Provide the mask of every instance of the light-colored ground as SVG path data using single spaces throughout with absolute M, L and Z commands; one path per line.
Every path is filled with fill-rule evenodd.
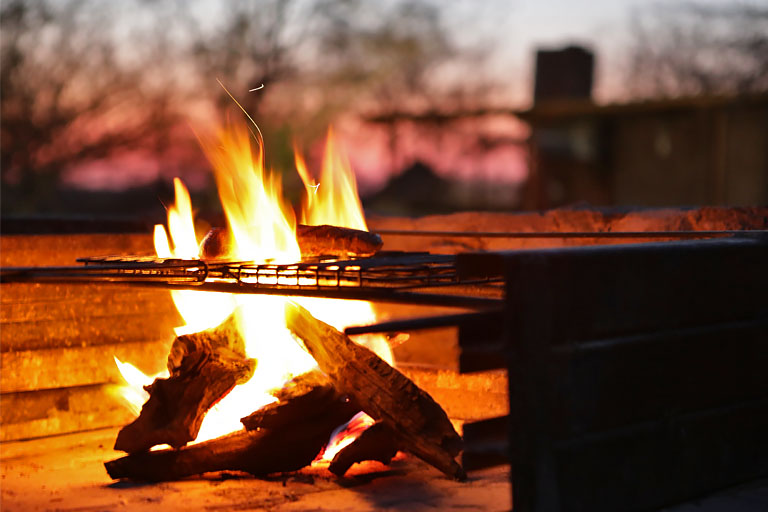
M 105 472 L 103 462 L 119 455 L 111 449 L 118 429 L 105 429 L 29 441 L 0 443 L 0 458 L 2 462 L 0 512 L 50 511 L 89 512 L 177 510 L 193 511 L 342 511 L 396 510 L 401 511 L 510 510 L 511 502 L 508 466 L 470 473 L 470 481 L 463 483 L 454 482 L 420 461 L 411 457 L 394 461 L 389 467 L 374 463 L 353 467 L 348 478 L 338 479 L 322 468 L 313 468 L 268 479 L 259 479 L 240 474 L 210 474 L 202 478 L 166 483 L 143 485 L 112 481 Z M 664 509 L 664 512 L 762 512 L 768 510 L 768 480 L 758 480 L 717 493 L 708 497 Z
M 140 485 L 111 481 L 102 463 L 120 455 L 111 449 L 117 429 L 106 429 L 97 431 L 36 440 L 0 444 L 2 470 L 0 511 L 4 512 L 52 510 L 74 512 L 177 510 L 193 511 L 200 510 L 222 511 L 243 510 L 305 511 L 428 510 L 510 510 L 509 467 L 489 469 L 472 473 L 468 482 L 460 483 L 449 480 L 436 470 L 411 457 L 395 461 L 389 467 L 374 463 L 350 471 L 351 477 L 340 480 L 321 467 L 268 479 L 258 479 L 239 474 L 211 474 L 204 478 L 157 484 Z

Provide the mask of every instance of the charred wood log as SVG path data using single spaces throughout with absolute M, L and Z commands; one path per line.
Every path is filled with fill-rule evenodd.
M 151 396 L 144 405 L 138 418 L 123 428 L 118 434 L 114 448 L 129 453 L 144 452 L 156 445 L 165 444 L 178 448 L 195 439 L 207 411 L 236 385 L 248 381 L 253 374 L 256 364 L 255 360 L 246 358 L 244 350 L 244 342 L 235 326 L 234 315 L 216 328 L 193 334 L 180 336 L 174 340 L 168 359 L 170 378 L 158 379 L 145 388 Z
M 329 225 L 311 226 L 299 224 L 296 233 L 302 256 L 308 258 L 322 256 L 347 257 L 361 257 L 374 255 L 383 245 L 381 237 L 377 234 L 365 231 Z M 200 257 L 207 260 L 227 258 L 235 252 L 235 242 L 227 228 L 213 228 L 207 233 L 200 246 Z
M 127 479 L 139 481 L 168 481 L 213 471 L 232 470 L 244 471 L 257 476 L 297 470 L 311 463 L 325 445 L 333 431 L 340 425 L 348 421 L 359 409 L 336 393 L 326 377 L 319 372 L 311 372 L 299 378 L 279 394 L 281 401 L 270 405 L 242 420 L 250 430 L 244 430 L 208 441 L 174 450 L 161 450 L 134 454 L 105 463 L 106 470 L 113 479 Z M 310 401 L 318 403 L 298 417 L 301 408 Z
M 272 394 L 279 400 L 265 406 L 240 420 L 247 430 L 255 430 L 261 428 L 276 429 L 288 426 L 293 423 L 304 422 L 309 418 L 320 416 L 329 409 L 337 409 L 341 412 L 346 410 L 350 416 L 343 423 L 359 410 L 344 397 L 338 393 L 328 377 L 320 371 L 315 370 L 300 375 Z
M 387 465 L 399 450 L 393 433 L 383 422 L 377 422 L 361 433 L 359 437 L 338 452 L 334 457 L 329 466 L 329 470 L 337 476 L 343 476 L 353 464 L 369 460 L 377 461 Z
M 320 369 L 328 375 L 338 391 L 346 394 L 367 414 L 383 423 L 393 432 L 398 446 L 426 461 L 453 478 L 460 479 L 466 478 L 464 470 L 455 460 L 462 448 L 462 440 L 456 432 L 443 409 L 423 390 L 368 349 L 354 343 L 345 335 L 334 328 L 312 317 L 310 313 L 296 303 L 289 303 L 286 309 L 286 324 L 293 334 L 303 341 L 306 348 L 317 362 Z
M 204 260 L 227 259 L 233 258 L 236 250 L 234 239 L 228 228 L 216 227 L 210 229 L 199 245 L 199 257 Z
M 311 463 L 322 448 L 335 428 L 345 420 L 341 417 L 328 416 L 324 421 L 314 418 L 302 423 L 295 423 L 279 429 L 244 430 L 208 441 L 174 450 L 170 449 L 133 454 L 105 463 L 106 470 L 113 479 L 127 479 L 139 481 L 168 481 L 215 471 L 231 470 L 244 471 L 257 476 L 297 470 Z
M 320 256 L 327 255 L 341 257 L 353 256 L 358 257 L 372 256 L 383 246 L 382 238 L 377 234 L 359 230 L 328 225 L 310 226 L 299 224 L 297 228 L 297 236 L 302 256 Z

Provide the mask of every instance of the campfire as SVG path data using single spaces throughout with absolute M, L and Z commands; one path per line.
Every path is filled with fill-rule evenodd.
M 135 237 L 88 235 L 70 247 L 72 237 L 21 237 L 4 246 L 3 291 L 16 302 L 11 342 L 23 351 L 3 353 L 4 383 L 20 404 L 28 397 L 48 408 L 51 392 L 69 386 L 102 405 L 102 384 L 114 380 L 109 353 L 123 358 L 117 364 L 128 383 L 120 394 L 136 413 L 130 422 L 83 407 L 77 429 L 122 425 L 114 447 L 128 454 L 105 463 L 111 478 L 144 481 L 173 480 L 215 471 L 240 471 L 262 476 L 316 466 L 302 475 L 344 475 L 355 462 L 372 460 L 349 473 L 375 471 L 401 451 L 415 455 L 406 467 L 424 466 L 417 457 L 455 479 L 502 464 L 501 469 L 472 480 L 482 485 L 464 486 L 434 473 L 438 499 L 464 500 L 483 507 L 509 490 L 496 486 L 499 478 L 511 482 L 516 508 L 593 510 L 654 509 L 767 475 L 765 432 L 768 425 L 765 366 L 767 258 L 766 208 L 711 208 L 627 211 L 569 210 L 514 214 L 462 213 L 416 219 L 370 219 L 379 235 L 367 231 L 348 166 L 326 165 L 316 183 L 299 157 L 296 165 L 306 186 L 306 198 L 297 219 L 281 197 L 278 181 L 265 171 L 263 154 L 243 127 L 233 126 L 202 142 L 214 164 L 228 224 L 196 235 L 192 201 L 180 180 L 166 226 L 155 228 L 156 255 L 148 256 L 150 226 Z M 90 489 L 108 489 L 110 499 L 153 499 L 150 493 L 166 494 L 167 486 L 104 486 L 100 470 Z M 19 478 L 6 480 L 24 500 L 42 500 L 20 475 L 50 467 L 38 458 L 22 459 L 14 466 Z M 169 297 L 168 288 L 183 319 L 170 346 L 153 341 L 171 327 L 156 323 L 176 314 L 167 309 L 148 317 L 147 312 Z M 91 321 L 106 321 L 112 331 L 138 329 L 141 341 L 130 347 L 120 338 L 103 344 L 103 332 L 87 330 Z M 31 437 L 40 406 L 21 408 L 13 434 Z M 131 316 L 117 315 L 107 284 L 122 288 Z M 83 338 L 74 372 L 61 372 L 72 339 Z M 396 370 L 389 342 L 380 333 L 411 338 L 396 349 L 402 365 Z M 57 488 L 79 498 L 82 488 L 68 485 L 71 468 L 68 460 Z M 238 481 L 240 486 L 281 485 L 277 479 L 230 479 L 225 472 L 214 478 Z M 394 305 L 392 317 L 376 319 L 368 300 Z M 50 309 L 63 318 L 55 338 L 41 312 Z M 128 363 L 156 371 L 148 362 L 167 363 L 164 375 L 146 376 Z M 136 308 L 136 289 L 163 289 Z M 99 455 L 83 461 L 83 468 L 112 457 L 98 441 Z M 325 163 L 343 161 L 330 138 Z M 326 498 L 312 487 L 313 501 L 301 503 L 308 509 Z M 429 316 L 411 317 L 414 305 L 429 307 Z M 408 480 L 424 480 L 420 470 L 408 471 Z M 463 423 L 461 438 L 447 417 Z M 206 478 L 169 485 L 204 485 Z M 70 401 L 56 399 L 56 408 L 69 409 Z M 84 265 L 60 266 L 71 257 Z M 423 389 L 440 399 L 448 414 Z
M 127 383 L 120 395 L 139 416 L 119 431 L 114 448 L 129 454 L 105 464 L 111 478 L 152 481 L 169 480 L 215 471 L 238 470 L 259 476 L 297 470 L 309 465 L 327 464 L 331 472 L 342 477 L 354 463 L 372 460 L 387 464 L 399 451 L 413 454 L 454 479 L 465 479 L 465 472 L 456 460 L 463 443 L 442 408 L 426 393 L 396 369 L 391 349 L 382 334 L 366 334 L 353 340 L 342 332 L 346 326 L 375 322 L 375 315 L 369 302 L 324 298 L 171 290 L 173 300 L 186 325 L 178 327 L 167 360 L 167 373 L 148 378 L 128 363 L 116 360 Z M 158 259 L 201 260 L 205 265 L 226 262 L 288 265 L 303 261 L 332 262 L 370 256 L 381 250 L 381 237 L 368 232 L 351 168 L 329 131 L 320 179 L 315 182 L 297 151 L 296 168 L 306 189 L 298 224 L 289 204 L 282 197 L 280 180 L 267 171 L 261 137 L 252 138 L 245 125 L 229 123 L 212 136 L 199 139 L 212 165 L 228 226 L 212 229 L 201 241 L 196 238 L 191 200 L 181 180 L 175 180 L 176 203 L 168 209 L 168 227 L 155 226 L 154 240 Z M 284 283 L 313 286 L 313 277 L 289 277 L 276 270 L 242 278 L 243 283 L 279 286 Z

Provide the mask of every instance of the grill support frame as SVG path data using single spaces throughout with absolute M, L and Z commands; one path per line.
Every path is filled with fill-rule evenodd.
M 465 466 L 484 467 L 510 460 L 515 512 L 570 511 L 650 510 L 691 499 L 742 482 L 768 475 L 768 347 L 768 237 L 759 237 L 537 250 L 459 256 L 467 268 L 487 268 L 504 272 L 507 290 L 504 312 L 496 317 L 502 328 L 501 336 L 461 338 L 463 371 L 506 367 L 509 376 L 510 416 L 466 426 Z M 484 351 L 489 358 L 464 358 Z

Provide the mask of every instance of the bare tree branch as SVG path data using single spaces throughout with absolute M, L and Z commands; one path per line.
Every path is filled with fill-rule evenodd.
M 686 3 L 681 5 L 659 5 L 638 12 L 631 27 L 634 42 L 630 52 L 630 71 L 627 77 L 627 86 L 635 97 L 659 97 L 696 94 L 738 94 L 768 91 L 768 8 L 754 4 L 736 4 L 725 6 L 713 6 L 694 3 Z

